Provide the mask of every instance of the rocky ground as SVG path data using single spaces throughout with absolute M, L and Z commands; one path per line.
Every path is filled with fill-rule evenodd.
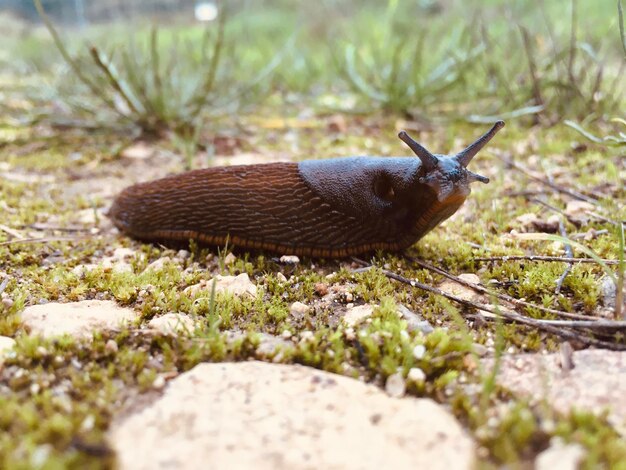
M 598 263 L 538 261 L 530 256 L 582 258 L 586 253 L 558 242 L 524 239 L 523 234 L 562 233 L 594 250 L 602 259 L 619 259 L 613 221 L 624 219 L 624 155 L 583 144 L 564 130 L 526 130 L 510 125 L 478 159 L 474 170 L 491 177 L 492 184 L 477 188 L 459 213 L 405 254 L 378 253 L 364 259 L 332 261 L 191 246 L 182 250 L 139 243 L 119 234 L 104 215 L 113 197 L 125 186 L 181 170 L 183 159 L 166 143 L 71 131 L 59 133 L 45 127 L 3 129 L 0 153 L 0 296 L 0 430 L 0 467 L 7 468 L 73 466 L 136 468 L 204 468 L 210 461 L 222 467 L 301 468 L 416 468 L 468 468 L 509 464 L 540 468 L 626 468 L 626 346 L 621 318 L 615 318 L 615 288 Z M 256 117 L 242 123 L 244 133 L 213 138 L 214 158 L 199 151 L 194 164 L 233 164 L 357 154 L 407 155 L 394 134 L 410 123 L 335 116 L 316 118 L 301 116 L 290 121 Z M 435 151 L 457 149 L 480 131 L 458 126 L 422 133 L 419 140 Z M 581 321 L 614 323 L 587 327 Z

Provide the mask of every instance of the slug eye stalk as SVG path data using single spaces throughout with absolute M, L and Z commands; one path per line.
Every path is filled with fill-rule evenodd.
M 410 137 L 405 131 L 401 131 L 398 136 L 416 155 L 421 161 L 425 169 L 425 170 L 429 171 L 433 169 L 437 166 L 438 160 L 436 156 L 435 156 L 420 144 Z
M 497 121 L 490 130 L 470 145 L 465 149 L 456 155 L 455 158 L 463 167 L 467 167 L 467 166 L 475 155 L 488 143 L 505 124 L 504 121 Z

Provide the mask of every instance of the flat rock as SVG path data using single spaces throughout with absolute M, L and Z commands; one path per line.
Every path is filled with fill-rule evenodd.
M 148 327 L 157 331 L 165 335 L 175 336 L 181 334 L 190 334 L 195 330 L 196 326 L 195 322 L 189 315 L 174 313 L 165 313 L 167 314 L 152 318 L 148 323 Z
M 372 385 L 299 365 L 281 365 L 258 362 L 202 364 L 169 382 L 161 397 L 143 409 L 116 421 L 109 432 L 109 442 L 116 453 L 119 469 L 152 469 L 156 468 L 205 469 L 209 462 L 219 463 L 219 468 L 292 469 L 373 469 L 388 468 L 471 469 L 474 463 L 475 446 L 456 421 L 445 409 L 429 399 L 393 398 Z
M 206 291 L 208 296 L 210 295 L 214 280 L 215 282 L 215 293 L 227 293 L 239 297 L 256 297 L 257 291 L 257 287 L 250 281 L 249 277 L 245 272 L 236 276 L 226 276 L 218 275 L 214 278 L 210 280 L 203 280 L 196 284 L 188 287 L 183 291 L 189 295 L 195 295 L 201 291 Z
M 566 413 L 573 409 L 584 410 L 599 414 L 608 408 L 610 423 L 626 432 L 626 352 L 588 349 L 574 352 L 572 357 L 573 368 L 566 371 L 560 367 L 560 354 L 541 355 L 537 354 L 522 354 L 503 357 L 497 379 L 501 385 L 515 392 L 528 396 L 537 401 L 544 400 L 558 411 Z
M 137 319 L 138 315 L 133 309 L 119 307 L 114 301 L 86 300 L 72 303 L 49 303 L 27 307 L 21 314 L 23 324 L 30 333 L 48 338 L 67 334 L 77 339 L 90 339 L 94 331 L 103 330 L 110 330 L 132 322 Z
M 361 323 L 371 316 L 374 310 L 374 306 L 366 304 L 367 305 L 355 306 L 347 309 L 343 318 L 344 324 L 350 327 L 353 327 Z
M 567 445 L 559 440 L 551 443 L 550 447 L 540 453 L 537 457 L 535 464 L 535 470 L 577 470 L 581 467 L 581 463 L 586 453 L 585 449 L 580 444 L 572 443 Z
M 402 318 L 407 322 L 407 329 L 411 332 L 416 331 L 420 331 L 424 334 L 428 334 L 434 331 L 433 326 L 429 322 L 419 315 L 417 313 L 413 312 L 404 305 L 398 305 L 398 315 Z

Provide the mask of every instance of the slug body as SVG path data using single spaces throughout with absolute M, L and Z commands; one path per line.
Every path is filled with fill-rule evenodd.
M 433 155 L 403 132 L 398 135 L 419 157 L 352 157 L 305 161 L 298 163 L 278 163 L 217 167 L 192 171 L 129 187 L 116 198 L 109 212 L 109 217 L 120 230 L 137 239 L 164 242 L 173 241 L 186 242 L 192 239 L 211 245 L 231 244 L 235 247 L 314 257 L 343 257 L 378 250 L 400 251 L 412 245 L 437 225 L 452 215 L 463 203 L 470 192 L 470 183 L 475 181 L 488 182 L 487 178 L 474 174 L 465 168 L 471 159 L 505 123 L 497 122 L 492 129 L 462 152 L 454 156 Z

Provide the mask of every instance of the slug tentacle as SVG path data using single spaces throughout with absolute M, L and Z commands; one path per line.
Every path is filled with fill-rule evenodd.
M 191 239 L 210 245 L 223 245 L 226 241 L 238 248 L 317 257 L 346 257 L 378 250 L 401 251 L 415 243 L 433 228 L 456 212 L 470 192 L 470 184 L 477 181 L 487 183 L 489 179 L 465 169 L 471 159 L 493 136 L 503 124 L 498 123 L 487 133 L 458 155 L 432 154 L 403 131 L 398 135 L 418 157 L 353 157 L 303 161 L 298 163 L 276 163 L 241 166 L 217 167 L 193 171 L 131 186 L 118 195 L 107 214 L 118 229 L 137 239 L 161 242 L 187 242 Z
M 438 160 L 436 156 L 431 153 L 424 147 L 420 144 L 411 138 L 405 131 L 401 131 L 398 135 L 399 138 L 408 145 L 411 150 L 416 154 L 421 161 L 423 166 L 426 171 L 429 171 L 433 169 L 437 166 Z
M 463 167 L 467 167 L 467 166 L 475 155 L 486 145 L 505 124 L 504 121 L 497 121 L 490 130 L 474 142 L 461 152 L 457 154 L 455 158 L 456 158 Z

